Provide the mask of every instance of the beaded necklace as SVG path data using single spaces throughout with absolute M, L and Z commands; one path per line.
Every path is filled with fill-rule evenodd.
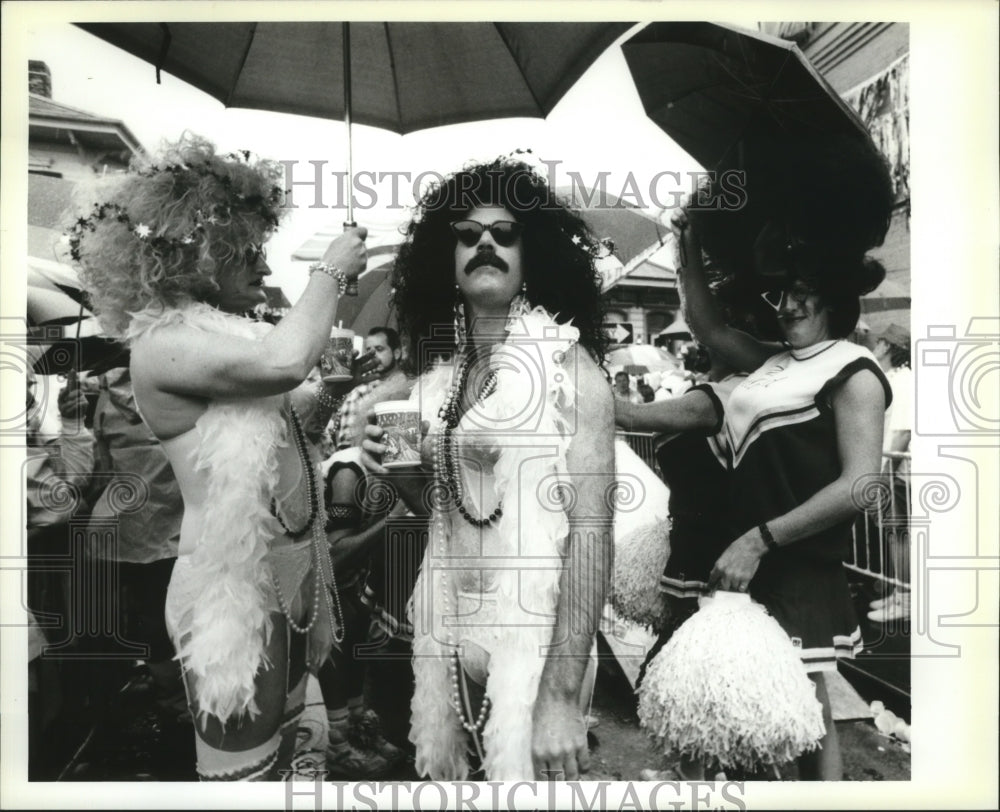
M 292 428 L 297 449 L 307 481 L 307 503 L 309 510 L 308 519 L 301 529 L 293 530 L 285 523 L 278 511 L 275 498 L 272 496 L 270 503 L 270 512 L 278 521 L 285 533 L 292 539 L 300 539 L 310 530 L 316 518 L 318 511 L 318 501 L 316 494 L 315 472 L 308 460 L 308 454 L 305 447 L 304 433 L 299 418 L 295 409 L 291 406 L 290 411 Z
M 489 714 L 490 698 L 484 694 L 478 715 L 473 722 L 470 705 L 470 717 L 466 717 L 465 708 L 462 701 L 460 683 L 460 667 L 459 650 L 451 625 L 446 625 L 446 643 L 450 651 L 449 662 L 450 684 L 450 700 L 464 730 L 474 736 L 477 748 L 479 747 L 478 736 L 485 726 Z M 448 570 L 442 567 L 440 574 L 442 588 L 443 618 L 456 617 L 452 613 L 451 593 L 448 581 Z M 445 535 L 443 528 L 439 528 L 439 553 L 443 561 L 447 556 Z
M 290 602 L 286 600 L 279 583 L 272 573 L 271 577 L 279 606 L 291 629 L 298 634 L 306 634 L 314 627 L 320 615 L 320 595 L 325 598 L 326 613 L 333 630 L 333 638 L 338 644 L 343 641 L 345 630 L 339 595 L 325 534 L 324 522 L 316 522 L 320 501 L 317 493 L 315 472 L 309 456 L 303 429 L 297 412 L 293 406 L 289 405 L 292 429 L 298 455 L 307 480 L 306 497 L 310 516 L 302 529 L 295 531 L 290 530 L 277 511 L 277 504 L 272 497 L 271 512 L 291 538 L 300 538 L 312 529 L 311 553 L 313 574 L 313 587 L 312 606 L 307 626 L 299 626 L 293 618 Z
M 472 365 L 468 357 L 464 357 L 461 362 L 455 384 L 451 387 L 439 412 L 439 417 L 443 422 L 444 426 L 435 443 L 435 472 L 449 497 L 464 520 L 475 527 L 482 528 L 490 525 L 502 516 L 502 498 L 492 513 L 483 517 L 474 517 L 465 506 L 460 461 L 455 453 L 454 429 L 460 424 L 460 403 L 467 384 Z M 486 376 L 475 403 L 480 403 L 496 390 L 497 379 L 496 370 L 491 370 Z
M 465 505 L 460 462 L 455 452 L 453 432 L 460 422 L 460 404 L 467 385 L 472 366 L 469 356 L 464 356 L 453 384 L 439 412 L 444 427 L 438 436 L 435 447 L 435 476 L 465 521 L 480 529 L 497 521 L 502 514 L 502 500 L 490 515 L 480 518 L 473 516 Z M 490 699 L 484 695 L 477 717 L 472 719 L 470 704 L 468 717 L 462 700 L 459 649 L 452 630 L 449 626 L 446 633 L 446 643 L 449 649 L 450 702 L 459 718 L 462 728 L 473 736 L 476 747 L 480 750 L 478 736 L 484 728 L 489 715 Z M 452 616 L 452 604 L 447 569 L 440 572 L 443 595 L 443 617 Z M 495 391 L 497 383 L 496 370 L 489 370 L 475 403 L 480 403 Z M 443 559 L 447 557 L 446 537 L 442 526 L 439 530 L 439 553 Z

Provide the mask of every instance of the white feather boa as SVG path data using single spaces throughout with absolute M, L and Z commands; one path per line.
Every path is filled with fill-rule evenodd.
M 253 717 L 259 712 L 254 697 L 254 679 L 260 667 L 270 667 L 263 652 L 272 629 L 267 610 L 268 593 L 272 590 L 270 566 L 266 560 L 269 545 L 279 532 L 267 506 L 278 480 L 277 451 L 288 443 L 286 422 L 281 413 L 282 396 L 212 402 L 196 424 L 200 442 L 192 460 L 197 471 L 208 471 L 204 518 L 192 558 L 191 581 L 186 592 L 193 597 L 179 636 L 183 643 L 177 655 L 196 676 L 197 700 L 201 714 L 215 716 L 223 722 L 247 712 Z M 229 315 L 201 303 L 182 308 L 134 314 L 128 337 L 131 342 L 151 329 L 180 324 L 211 332 L 258 340 L 263 328 L 241 317 Z
M 496 392 L 479 406 L 473 426 L 494 423 L 505 438 L 497 441 L 499 455 L 494 470 L 496 492 L 505 507 L 497 526 L 499 541 L 489 554 L 518 559 L 517 566 L 496 569 L 498 638 L 490 658 L 486 692 L 492 706 L 483 734 L 487 780 L 532 780 L 534 773 L 531 755 L 533 709 L 554 625 L 562 563 L 569 523 L 556 485 L 569 480 L 565 462 L 572 427 L 568 423 L 576 394 L 571 370 L 562 368 L 563 359 L 580 335 L 575 327 L 557 324 L 542 308 L 538 309 L 512 322 L 506 343 L 494 347 L 492 364 L 497 370 Z M 468 740 L 451 702 L 448 631 L 443 625 L 441 577 L 448 561 L 441 559 L 441 550 L 450 550 L 452 516 L 461 521 L 457 515 L 433 511 L 429 539 L 413 602 L 415 693 L 413 697 L 410 740 L 416 745 L 416 771 L 435 780 L 460 780 L 468 777 Z M 447 365 L 426 372 L 411 396 L 420 402 L 423 417 L 440 430 L 439 411 L 454 371 Z M 454 608 L 454 576 L 447 579 Z

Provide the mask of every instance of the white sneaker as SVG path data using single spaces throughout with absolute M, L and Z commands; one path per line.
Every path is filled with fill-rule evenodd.
M 895 592 L 894 592 L 887 595 L 882 598 L 871 601 L 869 605 L 870 610 L 882 609 L 888 604 L 895 600 Z
M 881 607 L 868 613 L 867 617 L 872 621 L 878 623 L 884 623 L 888 622 L 908 619 L 910 616 L 910 601 L 908 592 L 897 592 L 892 595 L 892 600 Z

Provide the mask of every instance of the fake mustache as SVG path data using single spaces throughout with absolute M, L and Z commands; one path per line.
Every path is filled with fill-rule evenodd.
M 505 272 L 509 270 L 507 263 L 492 251 L 484 251 L 476 254 L 467 264 L 464 270 L 467 275 L 477 268 L 485 266 L 490 266 Z

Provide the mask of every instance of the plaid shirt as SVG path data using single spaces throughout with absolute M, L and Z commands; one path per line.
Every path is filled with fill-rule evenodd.
M 390 396 L 393 390 L 408 382 L 406 375 L 397 367 L 384 380 L 374 380 L 368 383 L 360 384 L 350 391 L 344 400 L 336 416 L 332 419 L 328 429 L 334 442 L 336 451 L 351 446 L 356 442 L 362 428 L 357 421 L 365 421 L 368 408 L 373 400 L 370 396 L 377 387 L 387 384 L 390 386 L 389 392 Z M 404 399 L 408 396 L 408 390 L 398 396 Z
M 337 414 L 331 421 L 329 428 L 336 450 L 352 446 L 355 435 L 355 425 L 358 418 L 359 405 L 362 399 L 370 393 L 378 385 L 379 381 L 360 384 L 350 391 L 344 400 Z

